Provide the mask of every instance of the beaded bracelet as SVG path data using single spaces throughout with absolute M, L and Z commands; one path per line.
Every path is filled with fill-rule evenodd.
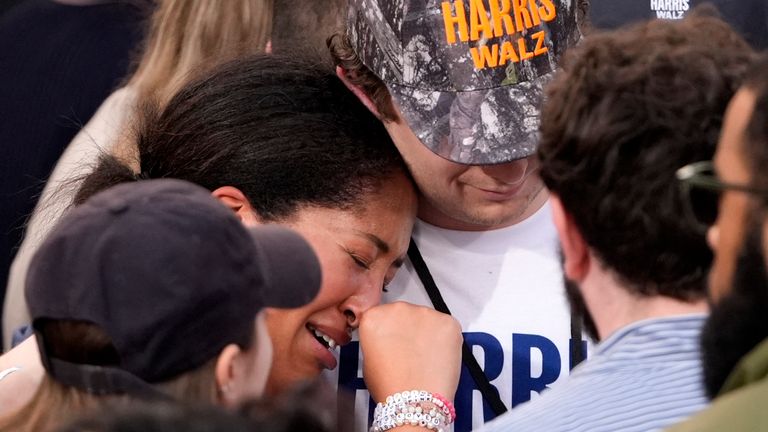
M 455 409 L 450 401 L 438 394 L 425 391 L 413 390 L 394 394 L 386 398 L 384 403 L 378 403 L 375 409 L 373 423 L 369 432 L 384 432 L 399 426 L 408 425 L 419 426 L 439 432 L 443 432 L 455 419 Z

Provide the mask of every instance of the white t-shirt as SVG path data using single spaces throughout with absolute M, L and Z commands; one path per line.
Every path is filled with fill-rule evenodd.
M 476 357 L 508 408 L 529 400 L 567 375 L 570 368 L 570 315 L 564 291 L 556 231 L 551 220 L 551 208 L 547 204 L 535 214 L 517 225 L 493 231 L 469 232 L 442 229 L 420 221 L 415 226 L 413 236 L 448 307 L 461 324 L 467 341 L 472 346 Z M 457 416 L 454 431 L 459 432 L 469 431 L 492 419 L 494 415 L 490 408 L 483 409 L 481 395 L 468 371 L 464 368 L 455 401 Z M 422 305 L 432 305 L 411 263 L 407 262 L 390 285 L 384 301 L 405 301 Z M 336 381 L 343 387 L 358 389 L 364 388 L 362 377 L 362 363 L 358 361 L 359 344 L 353 343 L 342 348 Z M 357 390 L 355 400 L 356 430 L 365 430 L 367 391 Z

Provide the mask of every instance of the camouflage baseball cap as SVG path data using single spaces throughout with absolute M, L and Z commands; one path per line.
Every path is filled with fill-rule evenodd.
M 561 55 L 569 45 L 575 44 L 580 38 L 577 22 L 576 0 L 349 0 L 347 36 L 362 62 L 384 81 L 405 119 L 424 145 L 440 156 L 461 164 L 496 164 L 526 157 L 534 153 L 538 139 L 539 109 L 544 84 L 549 80 Z

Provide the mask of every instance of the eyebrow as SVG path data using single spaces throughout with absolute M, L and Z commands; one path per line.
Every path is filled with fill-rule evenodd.
M 383 240 L 379 237 L 373 234 L 360 231 L 357 231 L 358 234 L 366 238 L 370 241 L 382 252 L 386 254 L 390 251 L 390 246 Z

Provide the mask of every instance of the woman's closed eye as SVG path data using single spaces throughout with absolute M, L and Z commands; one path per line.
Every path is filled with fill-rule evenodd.
M 366 270 L 370 270 L 370 264 L 364 258 L 352 251 L 346 251 L 355 264 L 361 268 Z M 382 292 L 388 292 L 387 286 L 392 282 L 392 278 L 386 278 L 382 284 Z
M 351 251 L 347 251 L 347 252 L 356 265 L 366 270 L 370 270 L 370 266 L 369 262 L 359 255 Z

